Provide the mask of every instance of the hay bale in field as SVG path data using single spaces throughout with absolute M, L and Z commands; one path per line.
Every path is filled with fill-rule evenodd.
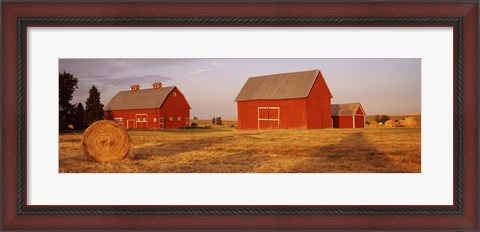
M 375 121 L 370 121 L 369 127 L 374 128 L 376 128 L 380 125 Z
M 85 155 L 91 160 L 99 162 L 119 161 L 125 158 L 129 154 L 130 146 L 130 139 L 126 131 L 123 127 L 112 121 L 106 120 L 98 121 L 90 125 L 83 134 L 82 143 L 82 147 Z
M 392 128 L 395 127 L 395 124 L 393 120 L 387 120 L 386 122 L 385 120 L 384 127 L 388 128 Z
M 405 120 L 405 127 L 410 128 L 415 128 L 417 124 L 415 119 L 412 117 L 406 117 Z
M 406 127 L 406 123 L 405 120 L 398 120 L 396 127 Z

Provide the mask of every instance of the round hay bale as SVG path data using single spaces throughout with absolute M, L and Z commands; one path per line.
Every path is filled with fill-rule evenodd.
M 118 161 L 124 159 L 129 154 L 130 146 L 130 139 L 126 131 L 123 127 L 112 121 L 106 120 L 98 121 L 90 125 L 83 134 L 82 143 L 82 147 L 85 155 L 91 160 L 101 162 Z
M 404 120 L 398 120 L 397 127 L 406 127 L 406 121 Z
M 374 128 L 376 128 L 380 125 L 375 121 L 370 121 L 369 127 Z
M 386 122 L 385 120 L 384 127 L 388 128 L 392 128 L 396 125 L 394 125 L 394 121 L 390 120 L 387 120 Z
M 405 127 L 410 128 L 415 128 L 417 123 L 416 124 L 416 120 L 412 117 L 406 117 L 405 120 Z

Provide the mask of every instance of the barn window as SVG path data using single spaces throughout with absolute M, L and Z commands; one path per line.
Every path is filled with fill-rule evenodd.
M 169 121 L 173 121 L 173 117 L 169 117 Z
M 157 118 L 153 118 L 153 121 L 156 122 L 157 122 Z
M 178 96 L 177 95 L 174 91 L 173 96 L 174 97 Z
M 148 120 L 145 118 L 143 118 L 143 122 L 146 122 Z
M 141 122 L 141 119 L 139 118 L 137 118 L 137 122 Z
M 118 124 L 123 124 L 123 118 L 114 118 L 115 122 Z
M 181 121 L 181 117 L 177 117 L 177 121 Z

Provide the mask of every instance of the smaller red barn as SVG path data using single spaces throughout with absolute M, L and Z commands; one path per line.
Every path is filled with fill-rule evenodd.
M 365 128 L 365 118 L 366 114 L 361 104 L 359 103 L 350 103 L 346 104 L 331 104 L 332 122 L 332 128 Z
M 158 82 L 152 84 L 152 88 L 141 90 L 139 85 L 132 85 L 130 91 L 121 91 L 115 95 L 105 107 L 104 111 L 105 119 L 114 120 L 119 124 L 128 129 L 155 129 L 176 128 L 189 125 L 190 107 L 185 97 L 176 86 L 163 87 L 162 83 Z

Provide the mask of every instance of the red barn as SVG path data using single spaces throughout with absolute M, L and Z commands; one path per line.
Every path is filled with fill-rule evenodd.
M 365 117 L 366 115 L 364 110 L 360 103 L 349 103 L 347 104 L 332 104 L 331 108 L 332 116 L 333 128 L 365 128 Z
M 132 85 L 130 91 L 122 91 L 116 94 L 104 108 L 105 119 L 114 120 L 119 124 L 128 129 L 154 129 L 177 128 L 183 126 L 188 126 L 190 114 L 190 107 L 185 97 L 178 88 L 174 86 L 164 87 L 159 82 L 153 84 L 151 89 L 140 90 L 139 85 Z
M 271 129 L 286 129 L 295 128 L 302 129 L 327 128 L 331 127 L 331 116 L 330 107 L 332 95 L 319 69 L 309 71 L 295 72 L 253 77 L 249 78 L 243 87 L 235 100 L 237 103 L 239 129 L 244 130 Z

